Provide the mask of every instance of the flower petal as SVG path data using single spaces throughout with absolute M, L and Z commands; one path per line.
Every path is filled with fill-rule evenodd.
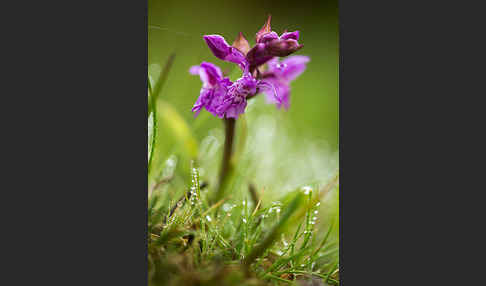
M 278 34 L 277 33 L 272 31 L 272 32 L 267 33 L 261 36 L 258 42 L 259 43 L 266 43 L 274 40 L 278 40 L 279 38 Z
M 194 117 L 197 117 L 199 114 L 202 108 L 206 106 L 206 105 L 210 103 L 213 92 L 213 90 L 212 89 L 202 88 L 200 92 L 200 95 L 197 100 L 192 109 L 192 112 L 196 112 L 195 113 Z
M 257 85 L 257 87 L 259 90 L 267 95 L 267 100 L 273 103 L 280 103 L 283 101 L 282 100 L 281 96 L 277 93 L 278 82 L 270 80 L 260 80 Z
M 280 67 L 280 63 L 279 62 L 278 57 L 275 57 L 273 58 L 267 62 L 268 67 L 268 71 L 270 72 L 274 72 L 276 70 Z
M 206 88 L 207 87 L 208 87 L 216 85 L 219 81 L 223 79 L 223 76 L 221 71 L 220 68 L 213 64 L 208 62 L 202 62 L 200 66 L 192 66 L 189 71 L 191 74 L 195 75 L 199 75 L 201 80 Z
M 200 71 L 199 71 L 202 80 L 202 76 L 201 74 L 204 73 L 207 78 L 209 83 L 213 86 L 217 84 L 223 77 L 223 75 L 220 68 L 213 64 L 208 62 L 202 62 L 200 66 Z
M 297 55 L 293 56 L 292 56 L 285 59 L 281 62 L 282 70 L 281 76 L 287 81 L 291 81 L 295 79 L 297 77 L 306 69 L 306 65 L 310 60 L 310 58 L 306 56 Z
M 287 110 L 289 107 L 289 101 L 290 89 L 289 85 L 281 82 L 270 80 L 266 81 L 271 84 L 272 84 L 273 88 L 273 90 L 268 88 L 264 89 L 263 90 L 264 95 L 265 93 L 266 102 L 276 104 L 277 108 L 281 108 L 283 105 Z
M 189 68 L 189 73 L 193 75 L 199 75 L 199 72 L 200 66 L 196 65 L 195 66 L 191 66 L 190 70 Z
M 299 31 L 295 31 L 293 32 L 284 32 L 280 37 L 281 40 L 292 39 L 296 40 L 297 42 L 299 38 Z
M 241 69 L 245 71 L 249 66 L 244 54 L 236 48 L 229 45 L 222 36 L 218 35 L 205 35 L 203 37 L 206 42 L 208 46 L 216 57 L 222 60 L 235 63 L 239 65 Z
M 266 52 L 270 55 L 274 56 L 283 57 L 287 56 L 302 48 L 303 46 L 293 39 L 286 39 L 284 40 L 276 40 L 269 42 L 266 46 L 267 51 Z

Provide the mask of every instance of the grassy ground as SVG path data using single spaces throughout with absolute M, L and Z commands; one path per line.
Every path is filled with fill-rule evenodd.
M 149 202 L 149 242 L 148 246 L 149 260 L 149 277 L 150 285 L 273 285 L 287 284 L 308 285 L 339 285 L 338 241 L 335 236 L 329 235 L 337 228 L 332 219 L 322 231 L 323 223 L 319 224 L 318 215 L 322 207 L 321 200 L 337 185 L 337 177 L 319 191 L 307 187 L 289 193 L 278 201 L 265 202 L 258 191 L 251 186 L 249 188 L 249 199 L 235 201 L 230 197 L 222 199 L 212 204 L 208 203 L 208 194 L 206 184 L 201 182 L 198 168 L 192 168 L 192 184 L 189 190 L 176 201 L 160 192 L 152 192 Z M 170 184 L 169 179 L 160 184 Z

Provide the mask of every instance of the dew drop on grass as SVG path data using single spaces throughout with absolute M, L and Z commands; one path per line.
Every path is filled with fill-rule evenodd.
M 246 225 L 247 221 L 245 218 L 244 218 L 242 219 L 243 223 L 245 223 Z
M 321 203 L 319 201 L 316 205 L 316 206 L 320 206 Z
M 230 211 L 233 207 L 233 206 L 227 203 L 224 203 L 222 207 L 225 212 L 226 212 Z
M 211 217 L 208 215 L 207 214 L 206 218 L 208 222 L 211 222 Z
M 308 186 L 304 186 L 303 188 L 302 186 L 302 189 L 305 195 L 309 195 L 312 190 L 312 188 Z

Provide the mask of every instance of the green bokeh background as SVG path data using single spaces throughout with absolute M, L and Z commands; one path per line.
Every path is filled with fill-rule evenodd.
M 233 70 L 236 65 L 224 62 L 214 57 L 203 41 L 202 34 L 222 34 L 231 45 L 240 30 L 253 45 L 255 32 L 262 26 L 268 14 L 272 14 L 272 29 L 280 34 L 285 29 L 290 31 L 299 30 L 301 34 L 300 41 L 305 47 L 296 54 L 309 55 L 311 60 L 305 73 L 292 84 L 291 107 L 282 117 L 283 122 L 292 134 L 301 138 L 322 139 L 328 142 L 333 149 L 338 149 L 338 79 L 339 71 L 338 62 L 339 51 L 338 12 L 337 1 L 201 1 L 149 0 L 148 20 L 149 24 L 149 70 L 158 70 L 153 64 L 163 66 L 170 53 L 176 52 L 176 59 L 168 81 L 160 96 L 173 104 L 191 126 L 196 122 L 190 110 L 199 94 L 201 83 L 197 77 L 189 75 L 188 70 L 190 66 L 198 64 L 202 61 L 210 61 L 218 65 L 224 70 Z M 203 129 L 221 125 L 217 119 L 206 121 Z M 205 132 L 200 129 L 194 131 L 199 135 Z
M 223 71 L 228 71 L 233 80 L 241 74 L 235 64 L 224 62 L 214 57 L 201 37 L 206 34 L 221 34 L 231 45 L 240 30 L 252 45 L 255 41 L 254 36 L 264 23 L 268 14 L 272 14 L 272 29 L 280 34 L 286 29 L 290 31 L 300 30 L 300 41 L 305 47 L 296 53 L 309 56 L 311 60 L 305 72 L 291 84 L 291 105 L 288 111 L 278 109 L 265 103 L 262 96 L 257 97 L 248 107 L 245 115 L 248 138 L 244 155 L 246 159 L 244 174 L 260 187 L 279 189 L 288 189 L 302 185 L 315 183 L 320 186 L 334 176 L 338 167 L 339 109 L 338 86 L 339 64 L 339 50 L 338 9 L 337 0 L 325 1 L 202 1 L 148 0 L 148 50 L 149 78 L 155 83 L 171 52 L 177 54 L 167 80 L 159 96 L 160 100 L 169 103 L 186 122 L 191 133 L 200 146 L 199 152 L 208 153 L 214 149 L 213 155 L 200 154 L 204 171 L 210 182 L 215 182 L 221 154 L 223 124 L 219 118 L 214 117 L 204 110 L 196 119 L 190 109 L 199 95 L 201 84 L 199 77 L 188 74 L 189 68 L 204 61 L 210 61 L 221 67 Z M 171 155 L 180 153 L 181 142 L 167 126 L 159 113 L 158 141 L 154 161 L 153 181 L 159 178 L 164 169 L 164 163 Z M 218 144 L 205 141 L 210 136 Z M 189 168 L 187 164 L 179 164 L 177 168 Z M 237 125 L 237 137 L 241 131 L 242 127 Z M 180 158 L 179 163 L 184 163 L 184 158 Z

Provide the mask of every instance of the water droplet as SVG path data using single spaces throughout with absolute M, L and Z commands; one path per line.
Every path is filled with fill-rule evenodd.
M 312 188 L 308 186 L 304 186 L 303 188 L 302 186 L 302 190 L 303 190 L 305 195 L 308 195 L 311 191 L 312 193 Z
M 247 220 L 244 218 L 242 219 L 244 223 L 247 223 Z
M 211 218 L 208 214 L 206 217 L 207 221 L 211 222 Z
M 225 212 L 227 212 L 231 210 L 233 208 L 232 205 L 226 203 L 225 205 L 224 203 L 222 207 Z
M 320 206 L 321 203 L 319 201 L 316 205 L 316 206 Z
M 315 212 L 314 210 L 314 214 L 318 214 L 318 213 L 317 209 Z

